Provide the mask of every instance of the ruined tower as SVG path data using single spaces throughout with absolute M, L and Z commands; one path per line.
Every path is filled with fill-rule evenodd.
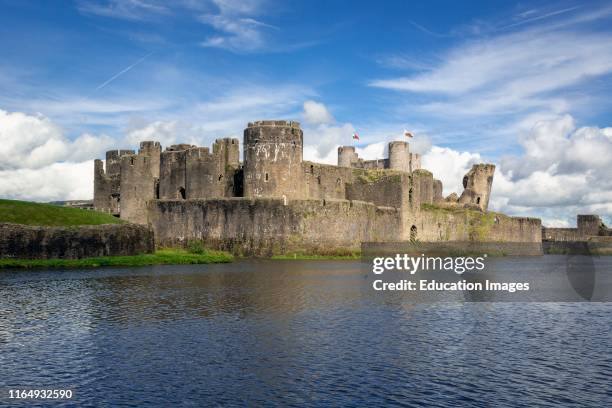
M 338 167 L 351 167 L 353 163 L 358 162 L 358 157 L 354 146 L 339 146 L 338 149 Z
M 597 215 L 577 215 L 577 227 L 578 233 L 582 236 L 595 236 L 599 235 L 600 230 L 605 228 L 602 219 Z
M 303 146 L 303 133 L 298 122 L 286 121 L 265 120 L 249 123 L 244 132 L 244 196 L 248 198 L 259 198 L 270 197 L 290 199 L 303 197 L 303 173 L 302 168 Z
M 491 164 L 475 164 L 469 172 L 463 177 L 463 184 L 464 190 L 459 198 L 458 202 L 464 204 L 470 204 L 478 207 L 483 211 L 487 211 L 495 169 L 495 165 Z
M 106 152 L 106 170 L 101 160 L 97 159 L 94 163 L 94 208 L 98 211 L 106 212 L 115 215 L 119 215 L 121 206 L 120 188 L 121 178 L 121 160 L 122 156 L 134 154 L 134 150 L 112 150 Z
M 195 146 L 187 144 L 180 144 L 167 147 L 165 151 L 161 153 L 160 162 L 159 199 L 186 199 L 186 161 L 187 149 L 195 148 Z
M 145 141 L 140 143 L 140 148 L 138 154 L 126 155 L 122 156 L 120 164 L 121 168 L 121 218 L 136 223 L 147 224 L 146 206 L 148 201 L 156 198 L 156 187 L 159 177 L 161 146 L 159 142 Z
M 185 155 L 185 177 L 186 199 L 192 198 L 203 199 L 224 197 L 233 195 L 234 174 L 239 169 L 239 144 L 238 139 L 223 138 L 225 139 L 218 139 L 214 142 L 212 154 L 207 147 L 197 147 L 186 150 Z
M 410 166 L 409 146 L 407 142 L 401 141 L 391 141 L 388 145 L 389 169 L 398 170 L 409 172 L 411 171 Z

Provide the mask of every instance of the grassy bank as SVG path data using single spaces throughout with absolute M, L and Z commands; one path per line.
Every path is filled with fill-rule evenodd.
M 124 222 L 119 219 L 111 215 L 95 211 L 76 208 L 65 207 L 56 205 L 21 201 L 0 199 L 0 222 L 40 226 L 67 226 L 90 225 L 115 224 Z
M 325 254 L 317 254 L 295 253 L 279 255 L 274 255 L 269 259 L 278 260 L 357 260 L 361 258 L 361 251 L 356 251 L 354 252 L 344 252 Z
M 189 264 L 227 263 L 233 261 L 233 256 L 228 253 L 220 251 L 204 250 L 196 253 L 181 249 L 161 249 L 152 254 L 145 254 L 130 256 L 115 256 L 75 259 L 0 259 L 0 268 L 81 268 L 111 266 L 137 266 L 156 265 Z

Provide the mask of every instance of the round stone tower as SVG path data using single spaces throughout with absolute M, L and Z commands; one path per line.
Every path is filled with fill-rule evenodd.
M 338 167 L 351 167 L 352 163 L 357 161 L 357 154 L 354 146 L 339 146 L 338 149 Z
M 404 171 L 409 172 L 410 170 L 410 163 L 409 146 L 407 142 L 401 141 L 393 141 L 388 144 L 389 158 L 389 168 L 391 169 Z
M 303 198 L 303 172 L 302 168 L 303 146 L 303 133 L 298 122 L 288 121 L 265 120 L 249 123 L 244 132 L 244 196 L 250 198 L 264 198 L 269 197 L 290 199 Z

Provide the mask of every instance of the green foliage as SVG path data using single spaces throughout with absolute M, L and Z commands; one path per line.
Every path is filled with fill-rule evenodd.
M 273 255 L 270 259 L 281 260 L 353 260 L 360 259 L 361 255 L 361 251 L 355 251 L 339 249 L 331 250 L 323 251 L 319 250 L 315 253 L 298 251 L 279 255 Z
M 198 254 L 191 253 L 182 249 L 161 249 L 152 254 L 145 254 L 130 256 L 115 256 L 75 259 L 0 259 L 0 268 L 80 268 L 110 266 L 134 266 L 182 264 L 194 264 L 225 263 L 233 261 L 233 256 L 227 252 L 206 250 Z
M 123 221 L 111 215 L 95 211 L 76 208 L 65 207 L 56 205 L 21 201 L 0 199 L 0 222 L 28 225 L 47 226 L 68 226 L 89 225 L 112 224 L 122 223 Z
M 207 251 L 203 244 L 202 241 L 190 241 L 188 247 L 188 252 L 194 254 L 203 254 Z

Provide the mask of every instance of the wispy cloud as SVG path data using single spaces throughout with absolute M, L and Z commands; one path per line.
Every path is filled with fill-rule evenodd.
M 91 15 L 96 15 L 104 17 L 115 18 L 130 20 L 145 20 L 151 17 L 167 14 L 171 11 L 167 7 L 165 2 L 149 0 L 120 0 L 96 1 L 82 0 L 77 2 L 77 8 L 81 13 Z
M 264 4 L 262 0 L 247 0 L 243 1 L 223 0 L 213 0 L 219 12 L 200 15 L 200 21 L 213 27 L 218 33 L 210 36 L 200 43 L 201 46 L 206 47 L 222 48 L 236 52 L 250 52 L 263 49 L 267 44 L 267 32 L 271 30 L 277 30 L 279 28 L 256 19 L 253 17 L 263 13 L 264 9 Z
M 525 12 L 518 14 L 521 20 L 511 24 L 506 25 L 498 29 L 502 30 L 511 28 L 526 24 L 545 19 L 567 13 L 578 9 L 583 6 L 576 6 L 572 7 L 561 9 L 541 14 L 537 14 L 537 10 L 529 10 Z
M 556 25 L 548 30 L 542 27 L 465 42 L 448 51 L 439 63 L 427 71 L 407 76 L 373 80 L 370 86 L 415 94 L 428 95 L 429 101 L 416 107 L 424 112 L 448 115 L 481 115 L 519 112 L 545 108 L 559 113 L 566 111 L 572 106 L 572 100 L 560 91 L 612 72 L 612 32 L 591 33 L 581 30 L 559 30 Z

